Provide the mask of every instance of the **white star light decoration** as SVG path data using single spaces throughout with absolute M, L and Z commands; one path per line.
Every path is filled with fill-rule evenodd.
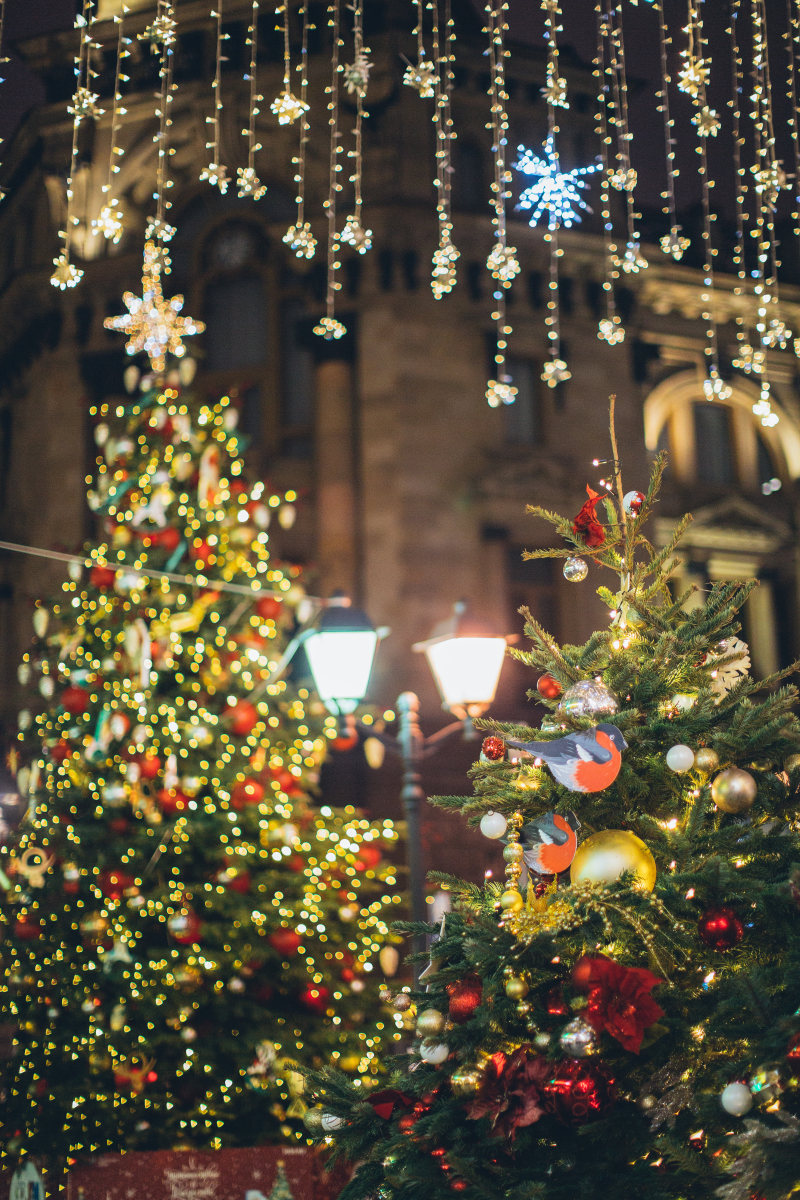
M 162 248 L 150 240 L 145 244 L 141 298 L 128 291 L 122 295 L 128 312 L 105 320 L 103 326 L 128 335 L 126 351 L 130 356 L 144 351 L 148 355 L 153 371 L 164 371 L 167 353 L 180 357 L 186 353 L 182 338 L 203 332 L 206 324 L 180 315 L 183 304 L 183 296 L 177 295 L 168 300 L 164 298 L 161 281 L 161 273 L 168 261 Z
M 549 135 L 544 145 L 544 157 L 523 146 L 518 147 L 518 159 L 513 168 L 536 181 L 522 192 L 517 207 L 524 211 L 532 211 L 528 222 L 532 227 L 546 214 L 550 230 L 560 227 L 569 228 L 581 219 L 581 213 L 592 211 L 579 192 L 588 186 L 583 177 L 599 171 L 602 166 L 601 161 L 566 172 L 561 170 L 553 135 Z

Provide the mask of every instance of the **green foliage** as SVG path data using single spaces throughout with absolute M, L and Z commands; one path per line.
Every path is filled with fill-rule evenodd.
M 620 1193 L 664 1200 L 750 1200 L 751 1194 L 781 1200 L 800 1185 L 800 1079 L 786 1052 L 800 1033 L 797 984 L 800 977 L 800 845 L 797 834 L 800 734 L 791 668 L 759 682 L 744 670 L 737 618 L 755 583 L 716 583 L 704 597 L 671 594 L 668 578 L 685 519 L 665 547 L 655 548 L 643 533 L 657 496 L 665 459 L 658 457 L 640 514 L 625 513 L 619 473 L 614 480 L 618 506 L 607 497 L 604 544 L 586 548 L 568 518 L 538 507 L 529 511 L 549 523 L 566 546 L 529 552 L 531 558 L 581 553 L 616 576 L 615 585 L 598 589 L 610 612 L 609 624 L 580 645 L 559 645 L 529 611 L 523 610 L 529 647 L 510 651 L 536 675 L 546 670 L 566 689 L 579 680 L 600 679 L 619 701 L 613 717 L 573 716 L 556 701 L 543 701 L 542 727 L 482 719 L 482 730 L 516 742 L 549 741 L 611 719 L 628 742 L 614 783 L 595 794 L 570 791 L 527 755 L 474 763 L 472 796 L 436 799 L 474 824 L 489 810 L 507 815 L 511 843 L 518 827 L 548 811 L 577 813 L 581 839 L 604 830 L 626 830 L 644 840 L 657 863 L 656 887 L 644 891 L 632 870 L 613 880 L 531 880 L 522 913 L 514 917 L 503 890 L 514 887 L 514 847 L 508 847 L 509 881 L 475 886 L 441 874 L 434 877 L 454 894 L 455 906 L 431 952 L 432 967 L 411 993 L 411 1014 L 433 1009 L 445 1018 L 446 1061 L 430 1064 L 406 1012 L 410 1062 L 399 1058 L 388 1080 L 394 1096 L 383 1116 L 342 1076 L 315 1076 L 311 1085 L 322 1108 L 344 1119 L 331 1141 L 331 1152 L 358 1164 L 344 1200 L 444 1200 L 459 1191 L 469 1200 L 572 1200 Z M 736 815 L 714 803 L 714 779 L 729 766 L 748 770 L 757 784 L 754 804 Z M 716 753 L 718 766 L 678 773 L 666 767 L 666 752 L 677 743 Z M 753 1109 L 745 1121 L 724 1111 L 719 1096 L 728 1082 L 753 1080 Z M 562 1086 L 564 1069 L 582 1071 L 586 1093 L 597 1096 L 596 1109 L 571 1109 Z M 597 1056 L 577 1059 L 568 1024 L 578 1017 L 595 1035 Z M 731 944 L 715 943 L 705 921 L 719 909 L 727 913 Z M 460 998 L 478 988 L 481 1000 L 466 1012 Z M 603 1086 L 613 1077 L 614 1103 L 603 1100 Z

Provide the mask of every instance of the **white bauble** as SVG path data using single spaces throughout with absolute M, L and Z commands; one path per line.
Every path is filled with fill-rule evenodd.
M 666 764 L 673 772 L 682 773 L 690 771 L 694 763 L 694 753 L 689 746 L 681 744 L 675 744 L 666 753 Z
M 488 812 L 482 817 L 480 823 L 480 829 L 483 835 L 491 839 L 498 839 L 504 835 L 507 829 L 507 821 L 503 814 L 496 812 Z
M 753 1104 L 753 1097 L 751 1091 L 745 1084 L 738 1082 L 732 1082 L 725 1087 L 720 1096 L 721 1105 L 728 1114 L 735 1116 L 742 1116 L 749 1111 Z

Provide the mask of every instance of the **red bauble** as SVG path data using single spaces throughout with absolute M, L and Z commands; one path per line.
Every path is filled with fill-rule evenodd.
M 230 890 L 240 894 L 246 894 L 251 889 L 251 877 L 248 871 L 244 870 L 234 875 L 226 877 L 225 882 L 225 886 Z
M 50 755 L 53 761 L 59 763 L 63 762 L 71 753 L 71 746 L 65 739 L 61 739 L 50 748 Z
M 787 1047 L 786 1058 L 793 1064 L 800 1067 L 800 1032 L 791 1038 Z
M 260 597 L 256 602 L 255 609 L 258 616 L 264 620 L 277 620 L 282 610 L 282 601 L 274 596 L 266 595 Z
M 324 1013 L 328 1005 L 330 994 L 327 988 L 321 985 L 309 985 L 301 991 L 299 998 L 302 1005 L 310 1011 L 320 1014 Z
M 161 769 L 161 759 L 156 755 L 149 754 L 143 757 L 139 763 L 141 775 L 143 779 L 152 780 L 158 775 Z
M 183 912 L 175 914 L 167 919 L 167 927 L 174 940 L 180 944 L 191 944 L 198 940 L 201 927 L 201 923 L 196 913 L 189 909 Z
M 382 856 L 381 849 L 377 846 L 373 844 L 363 844 L 359 847 L 354 864 L 356 870 L 364 870 L 370 868 L 374 868 L 380 861 Z
M 481 1002 L 482 998 L 482 983 L 478 975 L 469 975 L 465 979 L 447 983 L 446 988 L 449 997 L 448 1008 L 448 1015 L 455 1022 L 459 1024 L 470 1019 Z
M 549 1015 L 558 1016 L 566 1015 L 569 1011 L 560 986 L 556 986 L 549 991 L 546 998 L 546 1010 Z
M 230 804 L 235 810 L 240 811 L 252 804 L 259 804 L 264 796 L 264 787 L 256 778 L 247 778 L 237 782 L 232 789 Z
M 267 940 L 272 947 L 285 958 L 288 958 L 295 954 L 303 942 L 302 938 L 295 930 L 286 928 L 278 928 L 269 935 Z
M 244 737 L 251 733 L 258 720 L 258 713 L 256 707 L 251 701 L 242 700 L 226 708 L 224 717 L 233 735 Z
M 561 685 L 553 676 L 548 673 L 544 673 L 537 682 L 536 687 L 539 694 L 544 698 L 549 700 L 553 700 L 559 697 L 563 690 Z
M 160 532 L 158 540 L 161 547 L 170 553 L 175 551 L 180 543 L 181 539 L 181 535 L 179 531 L 173 527 L 167 527 Z
M 306 861 L 299 853 L 291 856 L 285 861 L 285 865 L 294 873 L 300 873 L 304 871 L 306 867 Z
M 105 897 L 112 899 L 119 899 L 126 890 L 134 886 L 134 877 L 121 870 L 112 869 L 101 872 L 98 878 L 98 886 Z
M 14 927 L 14 932 L 17 938 L 24 941 L 29 941 L 37 939 L 41 934 L 42 930 L 40 924 L 26 915 L 22 915 L 16 921 Z
M 107 566 L 96 565 L 91 569 L 89 578 L 91 585 L 99 590 L 104 591 L 113 588 L 116 576 L 115 570 Z
M 174 788 L 172 789 L 162 789 L 157 792 L 157 800 L 162 813 L 166 815 L 174 815 L 183 812 L 187 808 L 189 801 L 189 797 L 179 790 Z
M 490 735 L 483 740 L 481 751 L 483 756 L 490 761 L 499 761 L 503 759 L 505 754 L 505 744 L 502 738 L 496 736 Z
M 298 789 L 298 781 L 294 775 L 284 767 L 274 767 L 269 769 L 269 773 L 271 780 L 275 782 L 280 790 L 288 793 Z
M 715 950 L 723 951 L 731 948 L 741 941 L 744 931 L 742 922 L 733 909 L 725 906 L 705 910 L 698 923 L 699 934 L 704 943 Z
M 207 566 L 215 555 L 215 549 L 207 542 L 203 540 L 198 540 L 193 543 L 193 553 L 195 560 L 199 562 L 202 566 Z
M 73 685 L 69 685 L 64 691 L 61 696 L 61 703 L 65 711 L 73 715 L 77 715 L 85 713 L 88 709 L 89 705 L 89 693 L 83 688 Z
M 555 1064 L 542 1088 L 546 1109 L 565 1124 L 579 1125 L 603 1115 L 612 1107 L 615 1097 L 612 1077 L 601 1065 L 575 1059 L 567 1059 Z

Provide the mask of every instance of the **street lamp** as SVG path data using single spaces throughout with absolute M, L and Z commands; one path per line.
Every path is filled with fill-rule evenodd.
M 419 699 L 414 692 L 404 692 L 397 699 L 398 729 L 396 737 L 369 731 L 400 756 L 402 767 L 401 799 L 407 826 L 407 849 L 412 918 L 416 922 L 426 922 L 425 882 L 420 827 L 420 809 L 426 798 L 421 781 L 421 765 L 439 743 L 459 730 L 467 737 L 472 735 L 472 719 L 486 710 L 494 699 L 506 646 L 506 638 L 489 634 L 469 617 L 464 602 L 458 602 L 449 618 L 434 629 L 431 637 L 412 648 L 425 653 L 445 708 L 458 719 L 425 738 L 419 724 Z M 365 693 L 379 636 L 366 615 L 342 598 L 326 609 L 316 627 L 308 631 L 304 644 L 315 686 L 329 711 L 337 716 L 351 714 Z M 414 950 L 422 948 L 422 938 L 414 938 Z

